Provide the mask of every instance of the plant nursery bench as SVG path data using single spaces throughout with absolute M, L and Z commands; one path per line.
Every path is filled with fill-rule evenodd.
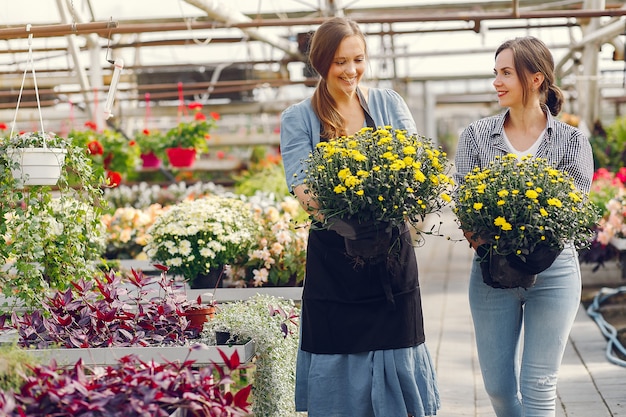
M 77 348 L 23 349 L 29 354 L 42 361 L 56 360 L 57 364 L 61 366 L 73 366 L 80 358 L 86 366 L 103 366 L 116 364 L 120 358 L 133 354 L 143 361 L 153 361 L 157 363 L 167 361 L 174 361 L 195 360 L 195 365 L 204 366 L 214 363 L 225 364 L 218 349 L 230 357 L 236 350 L 242 363 L 247 363 L 253 358 L 255 351 L 255 341 L 251 340 L 243 345 L 206 345 L 201 349 L 191 349 L 191 346 L 147 346 L 125 347 Z M 16 331 L 12 330 L 0 333 L 0 344 L 12 344 L 17 336 Z

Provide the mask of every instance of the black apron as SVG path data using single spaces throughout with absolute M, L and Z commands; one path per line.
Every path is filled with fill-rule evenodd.
M 385 261 L 379 262 L 357 261 L 345 253 L 344 238 L 333 231 L 322 229 L 318 223 L 310 229 L 307 251 L 306 273 L 303 292 L 301 319 L 301 348 L 305 351 L 321 354 L 344 354 L 386 349 L 404 348 L 418 345 L 424 342 L 423 322 L 417 263 L 408 225 L 404 224 L 393 231 L 392 242 L 398 242 Z M 367 125 L 376 128 L 361 92 L 357 90 L 366 118 Z

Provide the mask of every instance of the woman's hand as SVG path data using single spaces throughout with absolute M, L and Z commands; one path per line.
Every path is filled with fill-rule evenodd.
M 319 221 L 323 221 L 323 217 L 319 211 L 319 205 L 318 203 L 306 185 L 300 184 L 293 188 L 293 192 L 300 204 L 303 209 L 310 215 L 314 218 Z
M 465 237 L 468 241 L 471 247 L 475 250 L 480 246 L 486 243 L 487 242 L 483 239 L 478 238 L 476 237 L 475 239 L 475 232 L 469 231 L 465 231 L 464 229 L 464 233 L 463 231 Z

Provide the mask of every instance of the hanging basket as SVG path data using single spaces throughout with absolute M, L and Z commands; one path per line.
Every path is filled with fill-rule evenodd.
M 613 236 L 615 237 L 611 237 L 610 244 L 612 245 L 617 249 L 620 251 L 626 251 L 626 238 L 622 238 Z
M 47 146 L 47 141 L 57 135 L 45 133 L 41 107 L 32 54 L 32 38 L 34 34 L 30 33 L 28 39 L 29 50 L 27 63 L 31 64 L 31 68 L 41 130 L 32 134 L 21 134 L 14 137 L 13 133 L 15 128 L 20 103 L 28 69 L 28 65 L 24 71 L 16 108 L 8 140 L 27 141 L 20 147 L 8 147 L 6 151 L 8 159 L 11 163 L 10 168 L 19 188 L 28 185 L 56 185 L 61 175 L 61 170 L 64 165 L 67 150 L 63 148 L 58 148 Z M 28 141 L 35 141 L 34 145 L 43 147 L 35 147 Z
M 170 166 L 179 168 L 186 167 L 190 167 L 194 164 L 196 157 L 196 150 L 193 148 L 182 148 L 178 147 L 176 148 L 169 148 L 165 150 L 167 154 Z
M 16 148 L 7 150 L 7 156 L 12 163 L 11 166 L 12 175 L 20 187 L 28 185 L 55 185 L 60 177 L 67 151 L 66 149 L 41 147 L 43 148 Z
M 149 168 L 159 168 L 161 165 L 161 160 L 157 155 L 152 152 L 148 153 L 142 154 L 140 156 L 142 160 L 142 166 L 144 169 Z

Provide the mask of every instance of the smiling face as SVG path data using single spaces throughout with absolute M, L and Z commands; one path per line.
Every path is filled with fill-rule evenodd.
M 354 94 L 359 83 L 366 69 L 366 54 L 365 45 L 362 39 L 354 35 L 344 37 L 335 53 L 334 58 L 330 66 L 326 79 L 329 91 L 333 96 Z
M 504 49 L 496 57 L 494 70 L 495 78 L 492 84 L 496 90 L 499 104 L 504 107 L 514 107 L 523 105 L 523 86 L 516 71 L 512 49 Z

